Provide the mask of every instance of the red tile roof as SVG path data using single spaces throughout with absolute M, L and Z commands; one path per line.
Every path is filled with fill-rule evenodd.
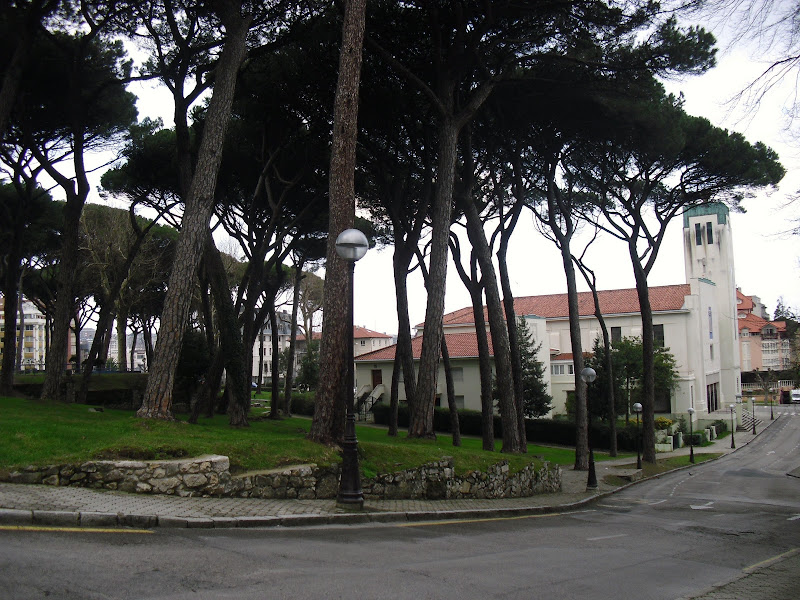
M 321 340 L 322 334 L 321 332 L 312 332 L 312 340 Z M 296 339 L 299 341 L 305 341 L 306 339 L 305 335 L 303 334 L 298 333 Z
M 393 337 L 384 333 L 376 332 L 363 327 L 358 326 L 354 326 L 354 339 L 367 338 L 390 338 Z
M 736 290 L 737 302 L 737 309 L 750 312 L 754 309 L 754 304 L 751 297 L 745 295 L 738 289 Z
M 371 338 L 386 338 L 391 339 L 391 336 L 384 333 L 376 332 L 360 326 L 354 326 L 353 331 L 354 339 Z M 322 332 L 313 332 L 312 339 L 316 340 L 320 340 L 322 336 Z M 296 339 L 304 341 L 307 338 L 302 334 L 298 334 Z
M 738 328 L 740 332 L 745 328 L 753 332 L 761 331 L 762 328 L 767 324 L 766 320 L 752 313 L 748 313 L 746 316 L 738 319 Z
M 515 298 L 514 304 L 516 315 L 535 316 L 546 318 L 565 318 L 569 317 L 567 293 Z M 601 310 L 605 315 L 620 314 L 634 314 L 639 312 L 639 304 L 636 288 L 628 289 L 598 291 Z M 651 308 L 654 312 L 678 310 L 683 308 L 686 296 L 690 294 L 690 287 L 687 283 L 678 285 L 656 286 L 649 288 Z M 466 307 L 447 314 L 443 317 L 443 325 L 469 324 L 474 322 L 472 307 Z M 579 315 L 591 317 L 594 313 L 594 301 L 591 292 L 578 292 Z M 424 322 L 417 327 L 424 327 Z
M 779 332 L 783 332 L 786 331 L 786 321 L 768 321 L 752 313 L 748 313 L 746 316 L 738 319 L 738 329 L 740 333 L 745 327 L 751 332 L 761 332 L 766 326 L 771 325 Z
M 475 333 L 455 333 L 453 334 L 445 334 L 445 338 L 448 350 L 451 359 L 466 358 L 478 358 L 477 337 Z M 354 357 L 356 362 L 381 361 L 394 360 L 396 349 L 396 344 Z M 414 359 L 420 359 L 423 336 L 412 337 L 412 351 Z M 493 356 L 493 349 L 491 337 L 489 335 L 489 347 L 490 355 Z

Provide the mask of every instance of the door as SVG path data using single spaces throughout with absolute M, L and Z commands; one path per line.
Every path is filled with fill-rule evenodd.
M 373 369 L 371 372 L 372 381 L 372 385 L 373 389 L 378 386 L 382 384 L 382 369 Z

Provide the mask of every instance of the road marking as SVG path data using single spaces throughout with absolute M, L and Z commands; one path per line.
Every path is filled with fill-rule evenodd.
M 426 521 L 411 523 L 402 523 L 396 525 L 399 527 L 419 527 L 471 523 L 476 523 L 497 521 L 514 520 L 528 519 L 552 517 L 576 514 L 594 512 L 594 510 L 585 510 L 581 511 L 576 511 L 556 513 L 527 515 L 504 517 L 493 517 L 470 519 L 457 519 L 434 521 Z
M 749 566 L 743 569 L 743 572 L 749 573 L 763 567 L 769 566 L 769 565 L 794 555 L 800 552 L 800 548 L 794 548 L 776 556 L 767 559 L 755 564 Z
M 691 508 L 695 510 L 706 510 L 713 509 L 713 505 L 714 503 L 715 502 L 711 501 L 703 505 L 690 505 Z
M 666 499 L 663 499 L 658 501 L 650 503 L 650 506 L 653 506 L 666 502 Z
M 771 451 L 766 454 L 768 455 L 775 454 L 775 451 Z
M 40 526 L 14 526 L 8 525 L 6 526 L 0 526 L 0 531 L 22 531 L 45 532 L 68 532 L 91 533 L 114 533 L 137 534 L 152 534 L 153 532 L 149 530 L 135 529 L 109 528 L 70 527 Z
M 615 535 L 611 535 L 588 538 L 587 537 L 587 541 L 594 541 L 610 539 L 623 537 L 627 537 L 627 534 L 617 534 Z
M 792 521 L 800 519 L 800 514 L 797 514 L 787 519 L 787 520 Z

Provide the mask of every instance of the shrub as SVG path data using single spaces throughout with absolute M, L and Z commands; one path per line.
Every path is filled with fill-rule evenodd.
M 726 420 L 718 419 L 713 422 L 713 424 L 715 427 L 717 435 L 719 435 L 728 431 L 728 424 Z
M 655 430 L 667 430 L 672 426 L 673 422 L 671 419 L 664 417 L 657 417 L 654 422 Z
M 313 416 L 315 407 L 315 392 L 292 392 L 290 404 L 290 407 L 292 414 L 308 416 Z

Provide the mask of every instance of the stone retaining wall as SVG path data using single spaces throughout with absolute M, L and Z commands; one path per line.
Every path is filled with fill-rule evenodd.
M 334 499 L 338 490 L 339 466 L 321 467 L 309 465 L 282 468 L 234 476 L 230 472 L 229 459 L 224 456 L 213 455 L 189 459 L 153 461 L 90 461 L 79 464 L 56 465 L 42 467 L 30 466 L 20 471 L 0 474 L 0 480 L 16 483 L 87 487 L 131 492 L 191 496 L 265 498 Z M 455 476 L 452 457 L 417 468 L 374 477 L 361 481 L 365 499 L 392 499 L 501 498 L 522 497 L 561 490 L 561 468 L 552 468 L 546 463 L 539 469 L 529 466 L 509 477 L 508 461 L 503 461 L 489 468 L 488 472 L 472 471 L 463 476 Z

